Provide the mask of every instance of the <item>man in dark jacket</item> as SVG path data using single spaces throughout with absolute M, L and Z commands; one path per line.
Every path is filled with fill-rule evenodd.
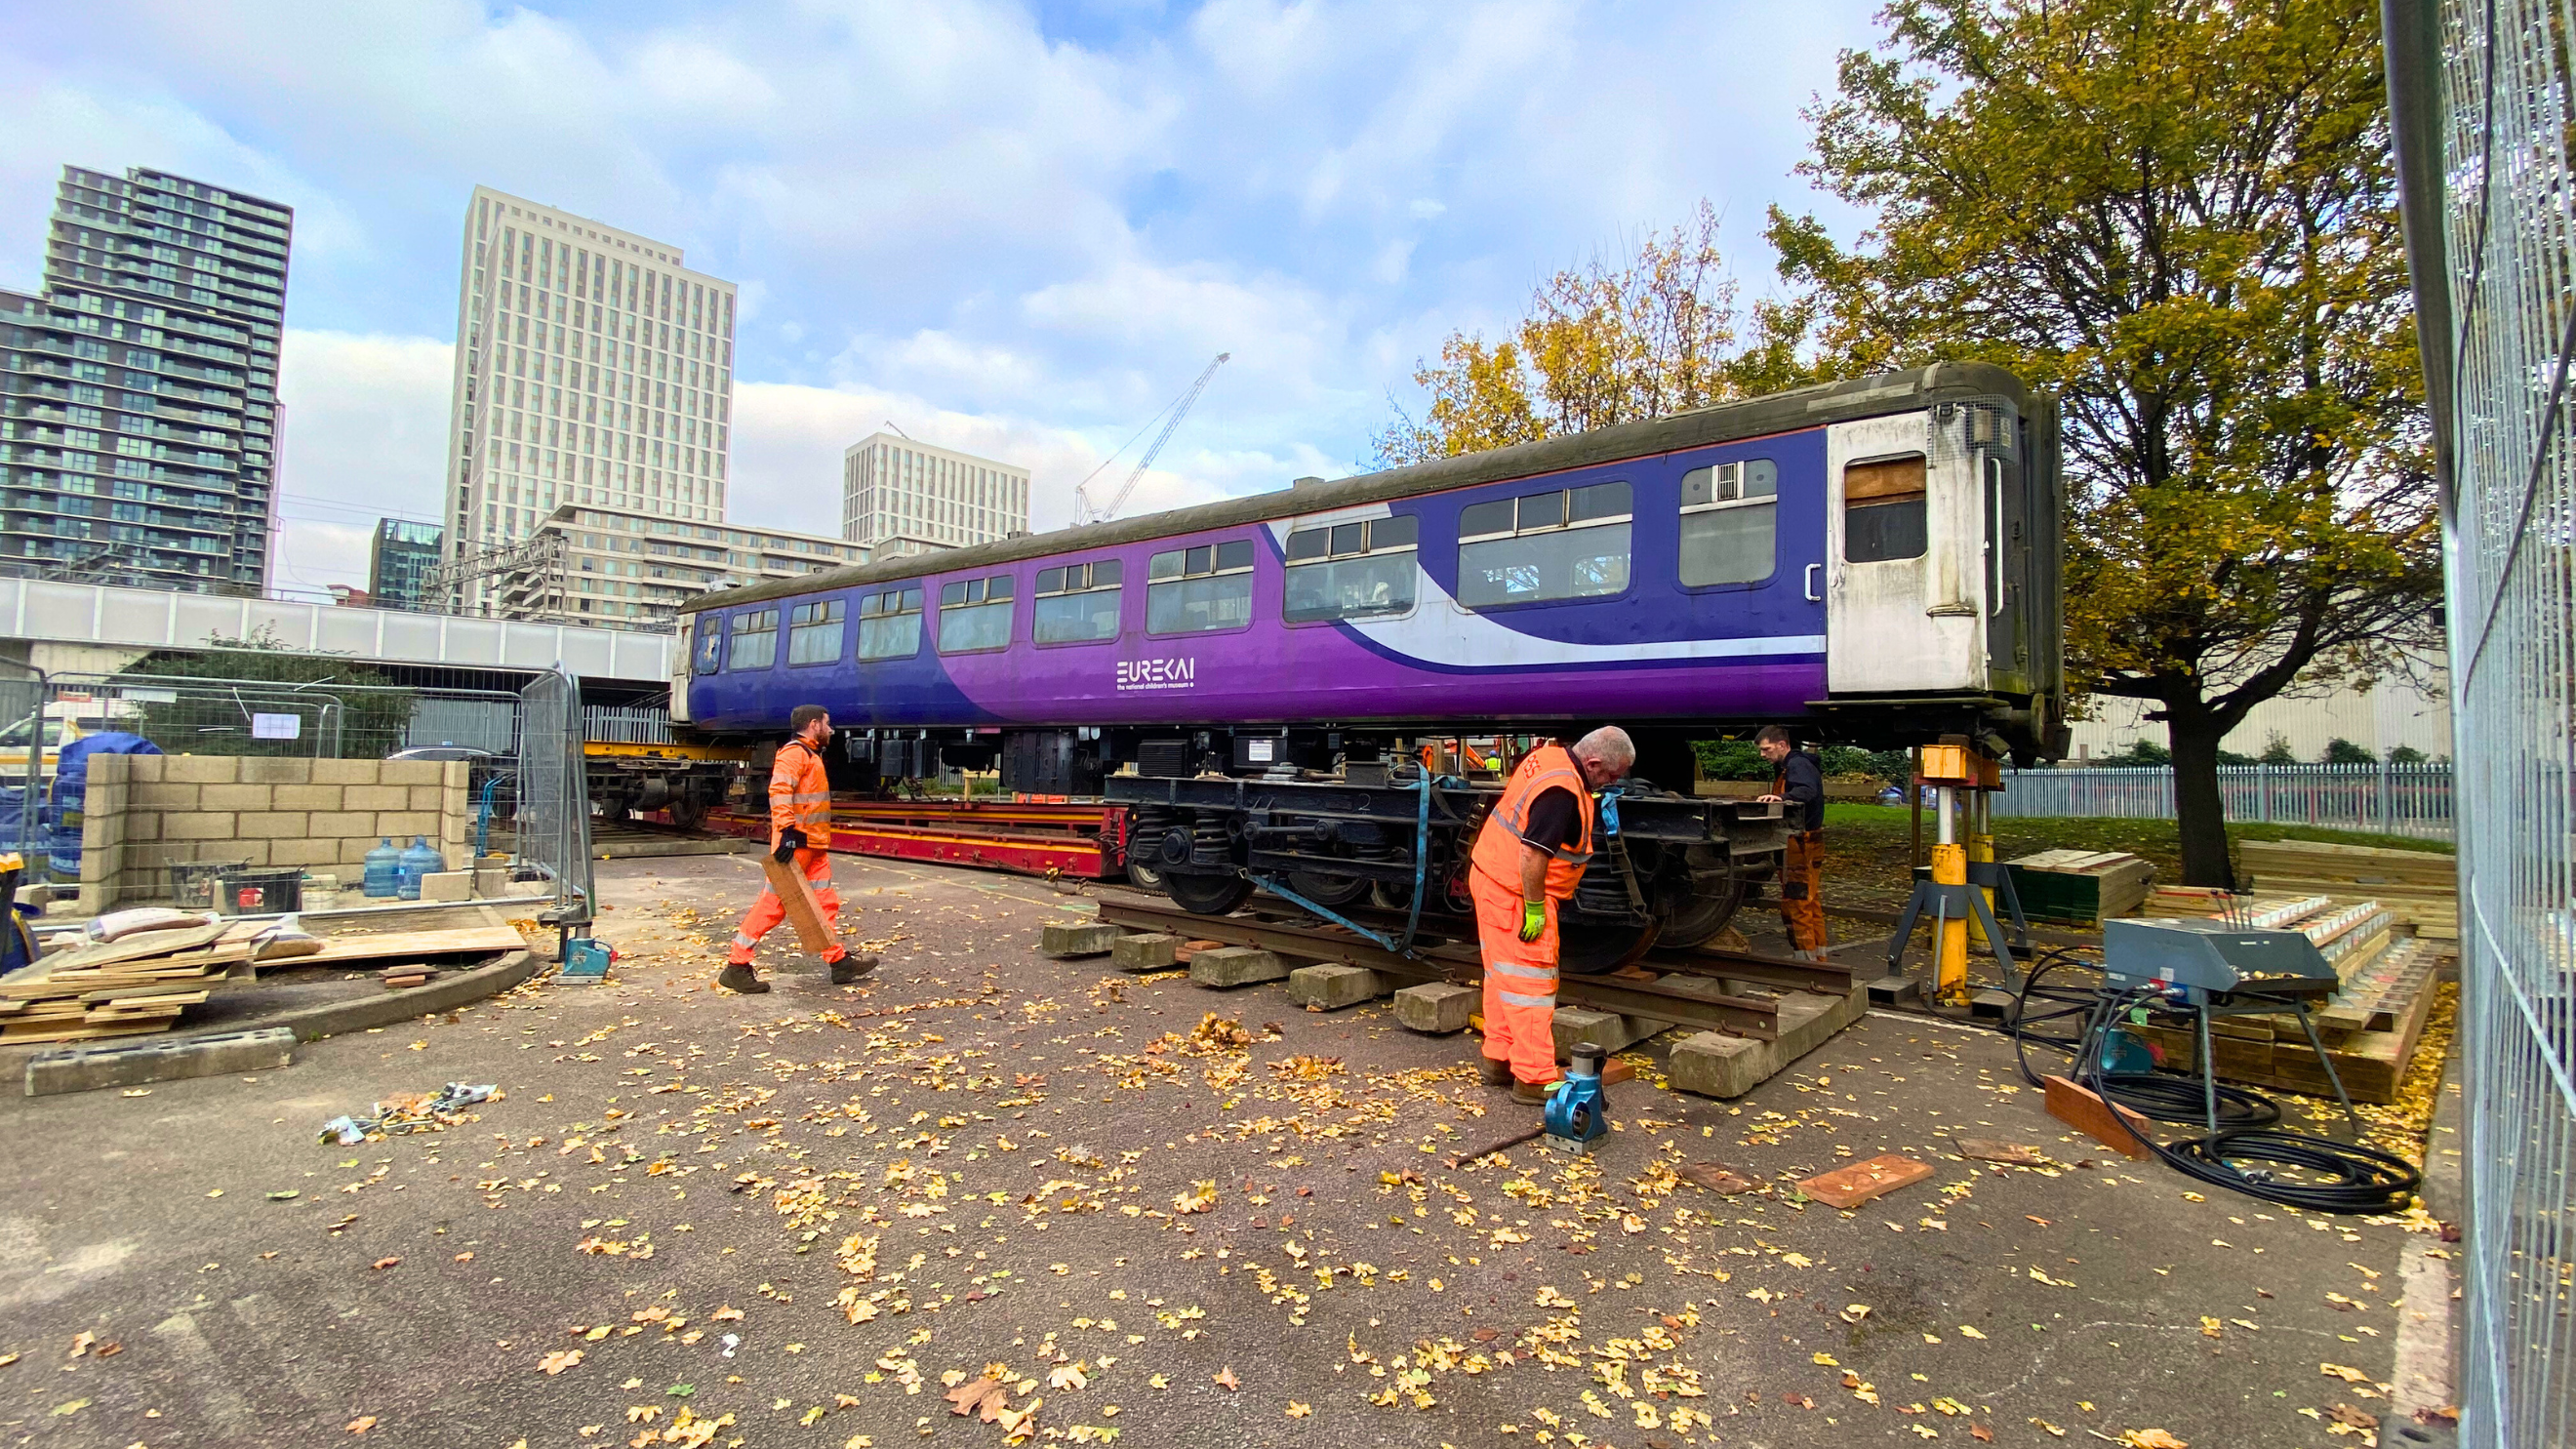
M 1791 833 L 1780 873 L 1780 912 L 1794 955 L 1801 960 L 1825 960 L 1827 937 L 1820 893 L 1824 796 L 1820 764 L 1814 755 L 1796 749 L 1786 729 L 1775 725 L 1765 727 L 1756 735 L 1757 750 L 1776 770 L 1772 792 L 1758 798 L 1762 801 L 1786 803 Z

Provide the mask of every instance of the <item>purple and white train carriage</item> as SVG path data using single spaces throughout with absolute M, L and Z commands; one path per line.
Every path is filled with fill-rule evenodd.
M 1693 739 L 1779 721 L 1813 738 L 1889 747 L 1963 734 L 2024 760 L 2061 752 L 2060 473 L 2054 407 L 1990 365 L 1938 365 L 1199 507 L 711 593 L 682 605 L 686 672 L 673 680 L 673 718 L 709 735 L 776 735 L 795 704 L 824 703 L 850 742 L 846 770 L 895 777 L 1000 765 L 1005 789 L 1134 798 L 1142 825 L 1169 837 L 1158 883 L 1195 909 L 1229 908 L 1256 877 L 1262 824 L 1164 781 L 1386 781 L 1406 742 L 1428 736 L 1571 732 L 1614 721 L 1638 740 L 1640 777 L 1689 795 Z M 1322 861 L 1374 855 L 1381 899 L 1428 863 L 1385 869 L 1385 855 L 1420 853 L 1333 827 L 1285 854 L 1294 880 L 1348 900 L 1356 887 Z M 1706 860 L 1686 870 L 1678 837 L 1653 875 L 1676 900 L 1734 894 Z M 1716 930 L 1688 905 L 1659 909 L 1666 941 Z M 1215 860 L 1208 813 L 1236 818 Z M 1729 835 L 1712 816 L 1703 845 Z

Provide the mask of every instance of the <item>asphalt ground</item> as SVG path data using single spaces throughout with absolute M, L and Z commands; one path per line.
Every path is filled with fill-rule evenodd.
M 834 989 L 781 930 L 763 955 L 778 989 L 746 998 L 711 989 L 721 942 L 759 882 L 746 856 L 603 864 L 604 936 L 628 950 L 608 986 L 532 985 L 444 1018 L 312 1044 L 285 1070 L 0 1104 L 0 1436 L 62 1446 L 390 1443 L 458 1446 L 991 1444 L 1029 1442 L 1728 1445 L 2119 1442 L 2213 1446 L 2337 1445 L 2335 1409 L 2380 1414 L 2398 1332 L 2402 1222 L 2320 1218 L 2213 1193 L 2060 1130 L 1994 1033 L 1872 1013 L 1740 1103 L 1705 1102 L 1638 1082 L 1610 1090 L 1617 1130 L 1588 1158 L 1525 1147 L 1455 1171 L 1444 1160 L 1532 1120 L 1474 1077 L 1471 1040 L 1405 1033 L 1383 1005 L 1309 1014 L 1273 985 L 1226 993 L 1037 955 L 1038 928 L 1078 904 L 1036 881 L 842 857 L 850 934 L 886 957 L 872 978 Z M 449 1081 L 498 1083 L 505 1095 L 440 1131 L 345 1147 L 315 1141 L 325 1119 Z M 1844 1214 L 1793 1192 L 1797 1178 L 1892 1151 L 1933 1165 L 1932 1178 Z M 1959 1158 L 1952 1134 L 2035 1144 L 2053 1165 L 2006 1169 Z M 1718 1161 L 1760 1186 L 1722 1198 L 1675 1176 Z

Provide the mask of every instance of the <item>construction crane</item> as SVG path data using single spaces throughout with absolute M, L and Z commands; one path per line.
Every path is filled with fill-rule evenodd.
M 1229 361 L 1230 353 L 1219 353 L 1168 410 L 1168 416 L 1162 428 L 1118 490 L 1105 505 L 1094 503 L 1088 485 L 1111 460 L 1106 460 L 1076 488 L 1076 524 L 1083 525 L 1102 523 L 1113 517 L 1129 498 L 1144 473 L 1167 443 L 1220 366 Z

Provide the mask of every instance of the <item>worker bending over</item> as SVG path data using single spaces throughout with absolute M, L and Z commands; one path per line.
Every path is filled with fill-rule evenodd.
M 1561 904 L 1573 896 L 1593 849 L 1596 817 L 1592 793 L 1622 778 L 1634 763 L 1635 747 L 1624 730 L 1606 726 L 1585 736 L 1569 750 L 1551 742 L 1521 760 L 1477 835 L 1472 852 L 1471 888 L 1483 961 L 1483 1079 L 1489 1087 L 1511 1084 L 1516 1101 L 1542 1102 L 1559 1076 L 1552 1033 L 1560 949 L 1558 915 Z
M 851 957 L 838 938 L 840 901 L 831 883 L 828 851 L 808 842 L 828 838 L 832 798 L 821 751 L 834 733 L 824 706 L 798 705 L 789 716 L 794 735 L 775 754 L 769 786 L 772 855 L 779 861 L 793 864 L 813 886 L 825 929 L 834 940 L 823 956 L 834 985 L 853 982 L 879 964 L 875 956 Z M 785 919 L 785 904 L 767 884 L 738 927 L 718 984 L 734 992 L 759 993 L 772 989 L 752 968 L 757 942 Z
M 1827 936 L 1820 892 L 1824 796 L 1821 767 L 1815 756 L 1795 748 L 1786 729 L 1773 724 L 1757 733 L 1757 750 L 1776 770 L 1772 792 L 1758 798 L 1764 802 L 1785 803 L 1791 832 L 1781 868 L 1780 910 L 1785 930 L 1797 960 L 1826 960 Z

